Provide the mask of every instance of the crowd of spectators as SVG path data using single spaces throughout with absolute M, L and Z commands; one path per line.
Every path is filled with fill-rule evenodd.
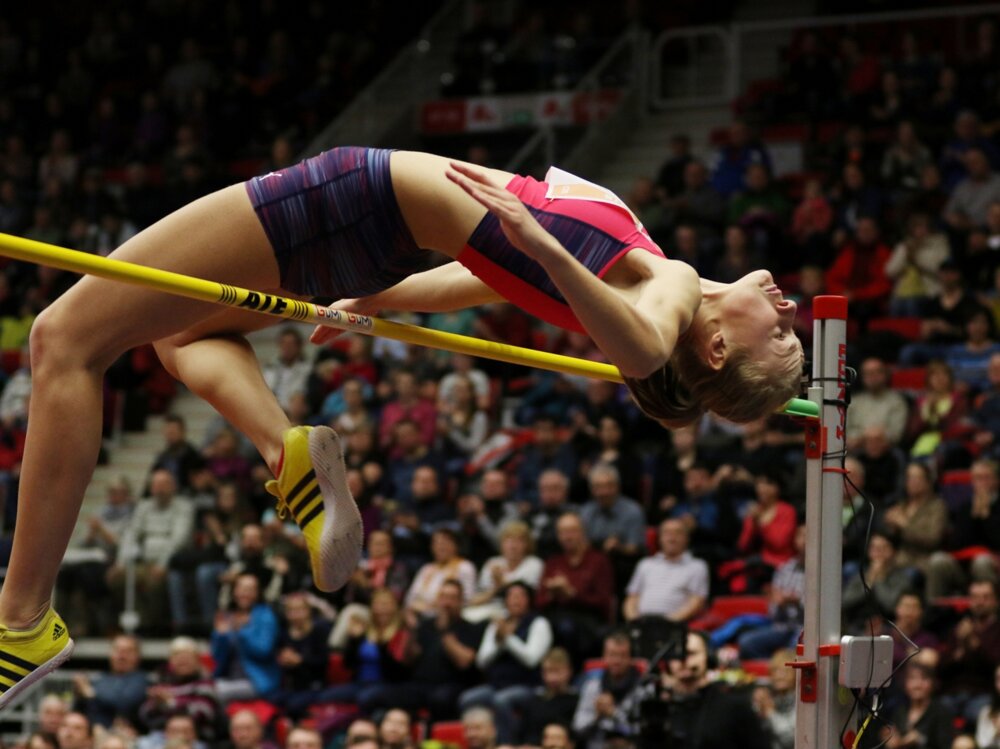
M 710 726 L 714 741 L 790 746 L 794 693 L 784 666 L 802 627 L 804 482 L 801 427 L 780 416 L 737 427 L 710 417 L 670 434 L 642 418 L 621 387 L 349 335 L 320 350 L 305 349 L 300 330 L 276 330 L 277 358 L 263 363 L 266 380 L 295 424 L 332 424 L 345 438 L 348 481 L 366 522 L 366 556 L 344 590 L 325 596 L 312 589 L 302 537 L 263 490 L 267 469 L 228 424 L 215 423 L 203 444 L 191 444 L 182 419 L 170 415 L 146 487 L 115 481 L 61 570 L 58 598 L 75 637 L 113 637 L 107 670 L 75 679 L 71 701 L 47 696 L 30 749 L 272 747 L 314 749 L 345 733 L 348 746 L 410 747 L 416 720 L 438 725 L 461 718 L 469 749 L 505 744 L 546 747 L 630 745 L 649 684 L 642 677 L 647 638 L 666 622 L 690 623 L 686 658 L 671 661 L 664 677 L 676 694 L 696 694 L 724 716 Z M 713 160 L 700 162 L 684 135 L 673 138 L 671 159 L 638 181 L 628 201 L 669 254 L 724 282 L 762 265 L 780 270 L 785 291 L 801 299 L 799 334 L 810 345 L 809 299 L 825 290 L 850 298 L 853 359 L 860 373 L 848 414 L 849 483 L 844 492 L 844 630 L 891 634 L 898 666 L 922 646 L 886 695 L 898 745 L 948 746 L 956 721 L 982 748 L 996 741 L 1000 628 L 996 556 L 1000 542 L 1000 344 L 996 343 L 1000 218 L 993 102 L 1000 96 L 993 60 L 995 25 L 985 20 L 963 59 L 935 59 L 913 41 L 897 57 L 875 58 L 858 39 L 843 39 L 835 65 L 807 33 L 778 111 L 844 122 L 799 181 L 776 179 L 767 146 L 745 121 L 734 122 Z M 273 167 L 291 159 L 290 126 L 301 137 L 330 116 L 375 59 L 366 34 L 316 35 L 328 6 L 312 2 L 303 16 L 286 15 L 275 3 L 229 4 L 222 19 L 200 18 L 194 4 L 150 3 L 150 17 L 131 13 L 126 4 L 85 19 L 66 10 L 74 42 L 66 61 L 50 62 L 28 18 L 0 19 L 0 229 L 103 254 L 177 204 L 205 191 L 246 153 Z M 30 362 L 22 351 L 33 315 L 73 280 L 60 273 L 11 262 L 0 273 L 0 348 L 12 352 L 0 401 L 0 466 L 14 489 L 30 392 Z M 545 328 L 507 304 L 411 319 L 438 329 L 599 360 L 587 337 Z M 771 658 L 769 681 L 744 702 L 709 681 L 717 667 Z M 170 389 L 156 389 L 149 359 L 137 353 L 113 372 L 108 385 L 145 383 L 144 396 L 168 410 Z M 708 616 L 713 597 L 749 593 L 766 599 L 766 610 L 717 623 Z M 169 658 L 154 674 L 140 667 L 142 639 L 170 637 Z M 117 633 L 131 572 L 136 584 L 137 634 Z M 887 317 L 923 320 L 909 337 L 888 334 L 875 323 Z M 919 370 L 920 385 L 894 389 L 894 375 Z M 675 720 L 676 730 L 709 731 L 690 716 Z M 120 170 L 124 185 L 108 184 L 108 170 Z M 373 31 L 359 5 L 356 26 Z

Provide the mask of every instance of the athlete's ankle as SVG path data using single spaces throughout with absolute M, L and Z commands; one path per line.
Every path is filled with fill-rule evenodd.
M 20 631 L 30 630 L 39 624 L 51 607 L 51 603 L 47 601 L 38 608 L 13 607 L 9 610 L 0 605 L 0 624 L 11 630 Z

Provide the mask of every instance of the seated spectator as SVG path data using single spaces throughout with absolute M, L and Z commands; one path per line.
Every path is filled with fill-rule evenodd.
M 876 229 L 884 210 L 884 197 L 882 191 L 870 183 L 863 168 L 855 159 L 841 167 L 841 180 L 835 185 L 830 194 L 835 213 L 833 243 L 835 247 L 841 247 L 858 233 L 862 219 L 869 218 L 876 222 Z M 877 266 L 881 269 L 883 262 Z
M 542 472 L 538 479 L 537 499 L 537 509 L 530 516 L 531 530 L 538 557 L 544 560 L 559 552 L 560 548 L 557 539 L 556 528 L 558 519 L 574 507 L 569 503 L 570 477 L 557 469 L 553 468 Z
M 885 273 L 886 265 L 892 253 L 880 237 L 880 230 L 875 218 L 868 216 L 858 217 L 857 226 L 852 237 L 840 248 L 826 275 L 826 285 L 828 293 L 845 296 L 850 303 L 852 316 L 866 320 L 883 312 L 886 301 L 893 287 Z
M 632 662 L 631 641 L 625 633 L 617 632 L 609 635 L 604 639 L 603 652 L 603 667 L 586 675 L 581 687 L 579 700 L 574 716 L 572 726 L 582 745 L 591 749 L 601 749 L 609 737 L 614 735 L 629 734 L 628 719 L 619 708 L 624 699 L 633 691 L 640 681 L 640 674 Z
M 948 528 L 948 514 L 946 505 L 937 495 L 931 466 L 925 463 L 913 461 L 906 466 L 903 496 L 887 509 L 881 519 L 881 525 L 886 531 L 895 535 L 899 540 L 897 560 L 900 565 L 916 568 L 925 574 L 929 566 L 931 553 L 942 545 Z
M 163 420 L 163 435 L 164 447 L 153 461 L 153 466 L 150 470 L 150 480 L 154 473 L 162 468 L 168 470 L 173 476 L 179 490 L 185 492 L 191 488 L 191 474 L 205 462 L 196 448 L 187 440 L 187 428 L 183 417 L 173 414 L 167 414 Z
M 287 560 L 280 556 L 267 554 L 268 549 L 263 528 L 256 524 L 247 524 L 241 529 L 238 557 L 219 577 L 220 589 L 217 609 L 232 604 L 234 583 L 241 574 L 252 574 L 257 580 L 262 599 L 270 603 L 277 603 L 285 585 L 285 572 L 287 572 Z
M 386 587 L 401 603 L 410 583 L 410 576 L 406 565 L 396 557 L 392 536 L 388 531 L 377 529 L 369 533 L 366 542 L 367 552 L 348 582 L 341 597 L 345 604 L 368 604 L 374 591 Z
M 364 618 L 356 614 L 350 615 L 347 631 L 348 638 L 343 648 L 344 665 L 354 673 L 351 682 L 328 687 L 302 704 L 303 711 L 311 701 L 326 702 L 367 703 L 370 691 L 384 684 L 397 684 L 406 680 L 409 675 L 409 666 L 407 662 L 407 650 L 412 633 L 403 620 L 398 600 L 388 590 L 380 589 L 373 592 L 370 617 Z
M 618 583 L 622 586 L 629 577 L 645 546 L 645 514 L 642 508 L 634 499 L 624 496 L 621 492 L 621 479 L 617 468 L 599 462 L 590 471 L 588 477 L 591 499 L 581 507 L 580 517 L 586 528 L 590 540 L 607 554 L 613 565 Z
M 667 223 L 672 226 L 688 225 L 709 236 L 718 233 L 723 223 L 725 211 L 725 198 L 709 181 L 709 173 L 704 164 L 694 159 L 684 166 L 682 189 L 675 195 L 664 200 L 668 213 Z M 734 190 L 742 186 L 742 175 Z
M 462 590 L 462 603 L 471 599 L 475 589 L 476 573 L 474 566 L 467 560 L 459 556 L 458 535 L 446 528 L 440 528 L 432 534 L 431 544 L 432 560 L 421 567 L 414 578 L 405 597 L 405 606 L 408 613 L 420 617 L 433 617 L 437 615 L 435 607 L 440 597 L 439 590 L 446 581 L 453 580 L 458 582 Z
M 688 550 L 688 530 L 684 522 L 678 519 L 666 519 L 659 526 L 659 545 L 660 551 L 640 561 L 626 589 L 627 596 L 623 605 L 623 616 L 628 622 L 643 617 L 665 617 L 672 621 L 686 621 L 697 615 L 707 603 L 709 588 L 709 572 L 707 564 L 703 560 L 695 558 Z
M 795 243 L 802 250 L 805 261 L 825 265 L 828 261 L 828 250 L 830 234 L 833 226 L 834 214 L 831 203 L 824 193 L 821 181 L 815 177 L 805 181 L 802 198 L 793 211 L 791 227 L 791 234 Z
M 172 555 L 191 542 L 194 528 L 194 506 L 190 500 L 177 496 L 173 475 L 167 469 L 156 469 L 151 478 L 150 497 L 139 502 L 122 538 L 116 563 L 108 570 L 108 580 L 116 596 L 119 610 L 123 607 L 126 570 L 126 565 L 135 565 L 137 603 L 142 626 L 152 631 L 165 628 L 169 621 L 166 590 L 168 564 Z
M 551 623 L 558 642 L 569 650 L 578 663 L 593 654 L 597 647 L 599 629 L 611 619 L 614 593 L 613 571 L 607 556 L 602 552 L 592 548 L 582 518 L 574 513 L 566 513 L 557 521 L 557 536 L 562 552 L 546 560 L 536 600 L 539 611 L 545 615 Z
M 844 585 L 842 597 L 842 609 L 846 621 L 857 625 L 870 614 L 870 595 L 884 617 L 891 617 L 901 593 L 912 587 L 915 581 L 914 570 L 903 565 L 897 559 L 896 535 L 876 529 L 871 534 L 867 549 L 867 560 L 862 569 L 852 573 Z M 856 628 L 849 625 L 848 629 Z
M 949 192 L 953 192 L 963 179 L 969 176 L 970 166 L 966 158 L 970 151 L 977 150 L 984 156 L 987 168 L 1000 168 L 1000 152 L 983 131 L 981 119 L 974 111 L 966 109 L 955 114 L 953 124 L 953 137 L 945 144 L 940 161 L 944 186 Z M 954 69 L 947 68 L 942 70 L 942 78 L 948 77 L 947 69 L 951 78 L 955 77 Z M 945 90 L 954 85 L 954 81 L 944 81 L 938 84 Z
M 79 543 L 70 547 L 62 561 L 57 582 L 57 594 L 62 600 L 61 607 L 66 617 L 74 626 L 74 632 L 101 634 L 109 630 L 113 623 L 111 619 L 110 591 L 107 584 L 107 572 L 118 555 L 119 543 L 131 520 L 135 507 L 129 482 L 125 476 L 118 476 L 110 481 L 107 487 L 107 502 L 86 519 L 86 531 Z M 76 621 L 84 626 L 77 628 Z
M 684 175 L 687 165 L 693 161 L 693 157 L 691 153 L 691 139 L 687 134 L 677 133 L 670 137 L 669 157 L 658 168 L 655 185 L 661 196 L 667 198 L 675 196 L 683 190 L 684 182 Z
M 663 202 L 658 196 L 654 181 L 648 176 L 639 176 L 633 180 L 627 194 L 623 196 L 623 200 L 639 221 L 654 240 L 662 234 L 667 224 L 668 215 L 666 207 Z
M 908 590 L 900 594 L 892 611 L 892 626 L 887 621 L 878 633 L 891 636 L 893 640 L 893 668 L 897 667 L 913 654 L 914 645 L 925 652 L 937 652 L 941 644 L 937 636 L 928 629 L 925 622 L 925 609 L 924 598 L 915 590 Z M 869 628 L 863 627 L 857 631 L 862 631 Z
M 749 245 L 747 234 L 740 225 L 732 225 L 727 227 L 723 235 L 723 244 L 721 254 L 715 262 L 710 279 L 725 283 L 732 283 L 758 267 L 755 257 L 758 253 L 752 251 Z
M 530 508 L 527 502 L 516 502 L 512 495 L 512 483 L 507 472 L 498 468 L 489 468 L 483 471 L 478 488 L 478 495 L 482 502 L 482 512 L 476 515 L 476 529 L 462 527 L 463 534 L 468 533 L 468 538 L 464 538 L 463 549 L 479 568 L 489 557 L 489 552 L 500 551 L 500 530 L 506 523 L 520 518 L 522 514 Z M 486 541 L 477 548 L 472 548 L 480 539 Z
M 120 717 L 132 725 L 137 725 L 140 706 L 146 698 L 146 692 L 149 682 L 148 676 L 140 667 L 140 644 L 136 637 L 124 634 L 116 636 L 111 642 L 108 671 L 92 679 L 79 672 L 72 681 L 76 697 L 74 709 L 85 714 L 92 724 L 108 728 Z
M 738 638 L 739 656 L 744 659 L 758 659 L 769 658 L 778 649 L 793 648 L 799 637 L 804 621 L 805 577 L 804 555 L 806 540 L 806 529 L 803 524 L 796 529 L 794 540 L 795 556 L 781 564 L 774 571 L 768 595 L 768 614 L 766 618 L 756 620 L 752 617 L 740 617 L 746 622 Z M 717 630 L 711 637 L 712 644 L 722 644 L 727 638 Z M 723 631 L 730 628 L 724 625 Z
M 953 260 L 948 259 L 938 267 L 938 279 L 942 292 L 930 302 L 925 311 L 920 333 L 920 340 L 906 345 L 901 349 L 899 359 L 902 366 L 921 366 L 936 358 L 942 358 L 946 346 L 962 342 L 965 324 L 974 312 L 985 308 L 976 298 L 963 277 L 960 266 Z
M 957 386 L 974 395 L 988 388 L 987 365 L 991 356 L 1000 352 L 1000 343 L 998 343 L 992 314 L 982 308 L 971 315 L 965 325 L 965 342 L 948 347 L 945 354 L 945 362 L 952 370 Z
M 498 737 L 500 742 L 506 744 L 513 742 L 518 733 L 517 714 L 532 699 L 534 688 L 540 681 L 539 663 L 552 645 L 553 634 L 548 621 L 532 610 L 533 588 L 520 581 L 514 581 L 507 586 L 504 595 L 504 611 L 487 626 L 477 652 L 476 663 L 485 676 L 485 683 L 463 692 L 459 699 L 459 707 L 462 712 L 473 706 L 485 706 L 490 708 L 496 716 L 499 728 Z
M 894 70 L 883 70 L 881 75 L 879 88 L 872 96 L 868 109 L 868 120 L 875 127 L 893 126 L 899 124 L 900 120 L 910 115 L 912 104 L 902 87 L 899 77 Z
M 969 725 L 974 724 L 982 707 L 990 702 L 995 664 L 1000 663 L 1000 617 L 996 583 L 984 580 L 971 582 L 968 589 L 969 609 L 951 632 L 942 648 L 940 668 L 944 697 L 953 714 L 964 717 Z
M 414 473 L 419 467 L 428 466 L 434 469 L 439 476 L 444 474 L 444 461 L 442 455 L 429 447 L 430 442 L 425 442 L 421 437 L 417 423 L 407 418 L 396 421 L 392 430 L 393 438 L 393 456 L 385 464 L 386 490 L 389 498 L 407 509 L 413 509 L 414 499 L 412 495 L 412 486 Z
M 944 218 L 950 229 L 958 234 L 965 234 L 975 227 L 980 227 L 986 224 L 989 205 L 1000 198 L 1000 175 L 996 174 L 986 154 L 978 148 L 970 148 L 962 157 L 968 175 L 957 183 L 945 208 Z
M 258 578 L 245 572 L 237 578 L 233 588 L 233 606 L 231 610 L 217 612 L 211 638 L 211 650 L 215 665 L 215 685 L 219 700 L 224 703 L 268 697 L 280 687 L 281 674 L 276 655 L 279 631 L 277 618 L 268 605 L 261 602 Z
M 531 427 L 531 443 L 521 451 L 521 460 L 517 468 L 517 484 L 516 493 L 518 500 L 530 502 L 538 506 L 539 482 L 543 473 L 553 470 L 557 471 L 568 478 L 576 475 L 577 456 L 566 442 L 559 438 L 555 419 L 546 415 L 538 415 Z
M 559 724 L 567 727 L 571 725 L 579 698 L 579 692 L 572 683 L 573 671 L 569 654 L 563 647 L 553 647 L 542 660 L 541 667 L 542 685 L 535 688 L 532 698 L 521 707 L 518 742 L 522 745 L 537 746 L 542 741 L 545 728 L 552 724 Z
M 47 693 L 39 702 L 37 719 L 39 732 L 53 736 L 57 733 L 63 719 L 69 711 L 70 705 L 64 698 L 54 693 Z
M 94 733 L 93 726 L 90 721 L 83 713 L 70 711 L 65 715 L 57 731 L 56 735 L 60 749 L 93 749 L 94 741 Z
M 317 730 L 300 726 L 298 726 L 289 731 L 285 744 L 284 749 L 323 749 L 324 744 L 322 734 Z
M 480 707 L 472 707 L 462 712 L 461 720 L 466 743 L 467 749 L 496 749 L 498 736 L 497 727 L 497 721 L 492 712 L 488 709 Z
M 994 673 L 994 683 L 990 695 L 991 699 L 989 704 L 985 705 L 980 709 L 975 726 L 975 740 L 977 749 L 996 746 L 1000 740 L 1000 665 L 996 666 Z
M 367 405 L 366 389 L 370 392 L 371 387 L 360 378 L 354 377 L 345 381 L 339 390 L 333 391 L 325 400 L 320 410 L 320 417 L 328 421 L 338 433 L 349 434 L 360 428 L 371 429 L 375 424 L 373 411 Z
M 376 722 L 369 718 L 364 716 L 353 719 L 347 727 L 344 737 L 344 747 L 350 747 L 368 741 L 374 742 L 377 746 L 379 739 L 379 728 Z M 390 710 L 385 713 L 388 715 L 394 711 Z M 409 715 L 402 711 L 405 714 L 408 720 Z
M 428 708 L 434 720 L 449 719 L 455 714 L 455 707 L 459 694 L 474 683 L 476 653 L 481 639 L 481 628 L 461 618 L 463 586 L 455 580 L 446 580 L 439 587 L 435 604 L 436 615 L 419 621 L 407 653 L 407 660 L 411 665 L 410 681 L 396 684 L 378 684 L 362 692 L 360 705 L 363 711 L 369 714 L 376 710 L 395 707 L 411 710 Z
M 213 682 L 202 664 L 199 646 L 193 639 L 186 637 L 177 637 L 170 642 L 168 659 L 157 682 L 148 688 L 146 700 L 140 708 L 140 721 L 150 730 L 164 730 L 173 715 L 181 713 L 191 716 L 195 721 L 199 739 L 211 745 L 223 738 L 226 727 L 226 714 L 219 702 Z
M 747 123 L 736 119 L 729 127 L 727 143 L 719 148 L 712 171 L 711 186 L 726 199 L 743 188 L 747 168 L 753 164 L 759 164 L 771 172 L 771 158 L 761 142 L 753 137 Z
M 795 739 L 795 713 L 797 701 L 795 671 L 786 664 L 795 660 L 795 650 L 785 649 L 775 651 L 768 663 L 769 680 L 767 684 L 755 686 L 752 696 L 753 707 L 764 723 L 770 739 L 770 749 L 794 749 Z
M 231 716 L 229 727 L 229 736 L 232 749 L 277 749 L 276 744 L 264 738 L 264 727 L 259 716 L 251 709 L 240 709 Z
M 916 745 L 930 749 L 950 749 L 953 735 L 953 715 L 936 697 L 936 677 L 933 669 L 921 663 L 911 663 L 905 669 L 902 686 L 907 701 L 891 713 L 889 726 L 883 727 L 879 732 L 881 740 L 890 742 L 886 746 L 903 747 Z M 870 747 L 878 743 L 878 738 L 871 738 Z
M 996 558 L 997 542 L 1000 536 L 1000 469 L 994 459 L 983 458 L 975 460 L 970 469 L 972 496 L 968 503 L 952 509 L 949 515 L 949 528 L 945 550 L 932 551 L 927 572 L 927 597 L 932 598 L 953 595 L 967 589 L 970 580 L 998 581 L 998 570 Z M 952 553 L 964 550 L 972 556 L 964 565 Z
M 242 452 L 241 436 L 233 429 L 227 427 L 219 430 L 204 451 L 204 456 L 207 466 L 216 479 L 223 482 L 233 482 L 243 493 L 251 490 L 251 463 Z
M 575 749 L 575 744 L 571 731 L 567 723 L 551 723 L 544 726 L 539 742 L 541 749 Z
M 276 397 L 280 406 L 287 412 L 290 410 L 294 395 L 305 396 L 307 387 L 307 382 L 311 369 L 311 363 L 307 361 L 303 351 L 304 347 L 303 339 L 298 329 L 289 326 L 280 328 L 277 337 L 277 358 L 261 368 L 266 383 Z
M 968 424 L 972 432 L 969 438 L 974 449 L 984 456 L 995 456 L 1000 442 L 1000 354 L 994 354 L 989 358 L 986 371 L 988 387 L 975 398 L 968 414 Z
M 208 749 L 208 744 L 199 738 L 195 716 L 182 712 L 178 712 L 168 718 L 165 727 L 161 730 L 155 730 L 139 737 L 135 744 L 135 749 L 165 749 L 168 745 L 174 749 Z M 104 743 L 100 744 L 100 749 L 129 749 L 130 744 L 124 743 L 126 739 L 117 732 L 105 734 Z M 106 748 L 108 738 L 118 739 L 123 742 L 122 747 L 114 746 Z
M 389 709 L 384 714 L 378 726 L 377 738 L 378 740 L 377 749 L 415 749 L 412 730 L 413 724 L 410 713 L 401 709 Z
M 581 463 L 581 473 L 588 474 L 593 467 L 599 464 L 612 466 L 618 471 L 623 495 L 637 499 L 641 497 L 644 468 L 642 459 L 629 441 L 623 422 L 618 416 L 607 414 L 599 418 L 596 434 L 596 443 L 586 454 Z
M 384 405 L 381 412 L 379 428 L 379 443 L 382 449 L 387 450 L 391 458 L 399 458 L 407 448 L 400 444 L 395 428 L 398 423 L 404 420 L 411 422 L 417 430 L 418 442 L 428 448 L 433 444 L 436 431 L 437 415 L 435 405 L 421 397 L 417 388 L 417 379 L 413 372 L 405 370 L 398 370 L 393 378 L 393 389 L 396 396 Z
M 942 442 L 962 432 L 964 428 L 963 421 L 967 408 L 967 399 L 964 393 L 957 388 L 951 367 L 942 361 L 936 360 L 928 363 L 925 388 L 916 399 L 907 430 L 911 458 L 927 458 L 935 454 Z
M 748 164 L 745 172 L 743 189 L 730 199 L 727 214 L 727 223 L 740 225 L 747 234 L 751 244 L 755 249 L 764 250 L 770 248 L 783 233 L 789 210 L 787 202 L 781 192 L 772 184 L 769 167 L 759 163 Z
M 930 150 L 920 139 L 912 120 L 902 120 L 896 127 L 895 137 L 883 155 L 880 172 L 883 182 L 893 195 L 893 202 L 898 205 L 905 202 L 905 196 L 915 193 L 919 189 L 922 171 L 927 166 L 933 164 L 933 156 Z
M 328 653 L 327 641 L 330 635 L 331 623 L 317 616 L 306 593 L 298 592 L 283 596 L 283 619 L 276 646 L 277 651 L 276 660 L 281 669 L 280 693 L 270 698 L 281 707 L 295 720 L 303 717 L 309 705 L 315 701 L 326 680 Z
M 451 383 L 449 398 L 439 398 L 437 413 L 438 423 L 437 428 L 443 444 L 443 452 L 449 467 L 449 475 L 460 476 L 463 472 L 466 464 L 473 453 L 483 445 L 490 433 L 490 421 L 486 412 L 479 404 L 471 379 L 467 377 L 458 377 Z
M 902 451 L 890 442 L 884 428 L 879 425 L 870 425 L 862 433 L 855 457 L 864 470 L 866 493 L 867 497 L 878 505 L 895 498 L 902 491 L 901 480 L 906 459 Z
M 447 479 L 446 475 L 440 474 L 436 467 L 429 465 L 419 465 L 414 468 L 411 477 L 409 494 L 412 507 L 420 521 L 422 526 L 429 529 L 454 518 L 454 509 L 447 500 L 443 485 Z
M 858 449 L 865 431 L 869 426 L 881 425 L 884 429 L 885 436 L 892 445 L 899 445 L 904 437 L 908 421 L 908 404 L 902 394 L 890 387 L 889 369 L 885 361 L 878 357 L 873 356 L 865 359 L 860 366 L 860 382 L 863 388 L 860 393 L 852 391 L 846 435 L 847 449 L 852 450 Z
M 475 367 L 476 360 L 467 354 L 451 353 L 448 357 L 449 368 L 446 374 L 440 380 L 437 391 L 439 412 L 443 404 L 453 401 L 453 388 L 459 380 L 468 379 L 472 386 L 476 405 L 479 409 L 488 413 L 491 407 L 491 384 L 489 378 L 484 371 Z M 433 329 L 469 335 L 472 331 L 470 327 L 457 330 L 435 324 L 431 318 L 429 322 Z
M 783 488 L 781 483 L 775 476 L 760 474 L 755 479 L 756 500 L 747 507 L 738 544 L 740 555 L 757 555 L 763 563 L 773 569 L 795 556 L 796 511 L 792 505 L 782 499 Z
M 938 270 L 943 262 L 948 259 L 951 253 L 947 237 L 941 232 L 933 232 L 929 217 L 921 213 L 912 213 L 907 221 L 907 232 L 902 241 L 898 243 L 886 263 L 885 272 L 893 284 L 888 312 L 893 317 L 919 317 L 923 314 L 930 299 L 937 296 L 941 290 L 938 278 Z
M 471 621 L 491 620 L 503 613 L 504 607 L 502 598 L 507 586 L 515 582 L 522 582 L 533 590 L 537 589 L 544 566 L 543 561 L 533 554 L 534 542 L 528 525 L 522 521 L 508 521 L 500 531 L 501 555 L 490 558 L 481 568 L 476 592 L 463 612 L 463 617 Z
M 203 531 L 195 536 L 194 543 L 171 556 L 167 580 L 171 609 L 171 620 L 179 631 L 187 631 L 193 626 L 200 632 L 207 632 L 213 620 L 219 597 L 220 577 L 227 569 L 238 553 L 241 529 L 249 521 L 250 515 L 235 484 L 227 481 L 216 488 L 213 506 L 197 515 L 197 526 Z M 196 593 L 198 616 L 190 617 L 188 595 L 192 586 Z

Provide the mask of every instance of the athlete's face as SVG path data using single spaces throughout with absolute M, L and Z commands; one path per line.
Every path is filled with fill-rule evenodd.
M 792 328 L 797 308 L 796 302 L 786 299 L 769 271 L 759 270 L 750 273 L 728 286 L 722 298 L 722 332 L 725 341 L 748 349 L 763 360 L 773 358 L 784 360 L 794 351 L 801 351 L 801 345 Z

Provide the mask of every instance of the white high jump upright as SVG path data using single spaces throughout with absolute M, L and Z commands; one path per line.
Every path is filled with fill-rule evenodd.
M 837 749 L 849 705 L 849 692 L 840 688 L 837 678 L 841 632 L 843 470 L 842 453 L 845 447 L 846 391 L 846 339 L 847 299 L 839 296 L 822 296 L 814 298 L 814 329 L 812 379 L 808 399 L 820 405 L 819 419 L 806 419 L 806 525 L 804 627 L 797 660 L 796 749 Z M 853 740 L 853 730 L 847 736 Z

